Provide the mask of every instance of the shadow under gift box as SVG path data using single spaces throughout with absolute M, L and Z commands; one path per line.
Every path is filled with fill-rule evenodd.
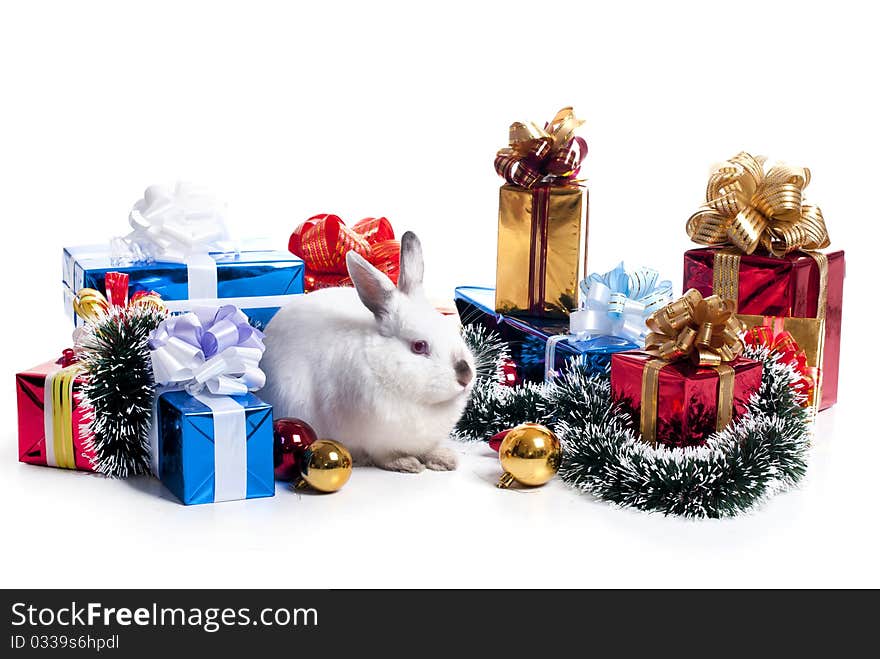
M 765 317 L 780 317 L 792 319 L 784 325 L 807 355 L 809 366 L 819 366 L 821 374 L 821 395 L 819 409 L 827 409 L 837 401 L 841 334 L 843 285 L 845 274 L 845 260 L 843 250 L 827 253 L 828 272 L 826 288 L 827 300 L 824 320 L 819 318 L 820 280 L 820 267 L 813 257 L 801 252 L 795 252 L 783 257 L 776 257 L 753 254 L 739 256 L 738 275 L 724 287 L 736 289 L 737 315 L 748 327 L 765 324 Z M 702 248 L 686 251 L 684 257 L 684 290 L 695 288 L 705 296 L 715 293 L 729 298 L 725 291 L 715 290 L 721 286 L 715 275 L 716 254 L 723 251 L 717 248 Z
M 520 379 L 541 383 L 545 378 L 545 358 L 547 341 L 551 336 L 569 333 L 569 319 L 525 318 L 514 318 L 492 311 L 496 291 L 491 288 L 462 286 L 455 289 L 455 302 L 462 325 L 480 324 L 490 330 L 497 332 L 508 345 Z M 570 359 L 580 357 L 587 366 L 590 373 L 607 373 L 612 353 L 639 348 L 634 344 L 618 337 L 598 336 L 582 341 L 570 342 L 566 340 L 559 341 L 556 346 L 553 370 L 559 373 Z
M 159 462 L 159 476 L 164 485 L 186 505 L 215 502 L 215 480 L 217 473 L 215 454 L 216 444 L 214 415 L 210 407 L 182 390 L 160 394 L 158 402 Z M 247 499 L 274 496 L 273 416 L 272 407 L 251 393 L 230 397 L 245 409 L 246 458 L 246 495 Z
M 500 187 L 497 250 L 496 295 L 491 306 L 500 313 L 531 317 L 567 318 L 571 310 L 577 307 L 578 284 L 586 269 L 586 239 L 588 220 L 589 193 L 586 188 L 570 185 L 527 189 L 512 185 Z
M 51 379 L 60 376 L 63 369 L 59 360 L 47 362 L 16 375 L 19 445 L 19 462 L 87 471 L 93 471 L 94 450 L 86 446 L 86 424 L 92 413 L 91 408 L 82 402 L 80 390 L 84 381 L 84 374 L 77 375 L 73 381 L 69 408 L 62 414 L 60 403 L 53 406 L 51 389 Z M 47 445 L 47 435 L 52 437 L 51 443 Z
M 254 249 L 244 249 L 236 253 L 216 253 L 210 255 L 216 264 L 216 295 L 196 296 L 208 300 L 219 298 L 219 304 L 234 304 L 244 311 L 254 325 L 261 328 L 265 327 L 278 310 L 289 300 L 289 296 L 303 293 L 304 277 L 304 265 L 301 259 L 285 251 Z M 106 294 L 104 280 L 106 273 L 112 271 L 128 273 L 130 281 L 130 295 L 140 291 L 153 291 L 159 294 L 172 311 L 190 310 L 190 306 L 181 302 L 191 300 L 190 289 L 191 267 L 184 263 L 160 262 L 120 262 L 112 258 L 110 245 L 101 245 L 66 247 L 63 251 L 63 281 L 66 311 L 74 317 L 74 325 L 83 323 L 72 311 L 72 299 L 81 288 L 92 288 Z
M 656 440 L 658 444 L 680 447 L 701 445 L 717 428 L 720 376 L 714 368 L 698 367 L 687 361 L 668 362 L 660 371 L 656 409 Z M 613 355 L 611 363 L 611 384 L 612 398 L 631 416 L 634 430 L 640 431 L 643 377 L 647 363 L 657 358 L 642 352 L 624 352 Z M 732 421 L 745 414 L 750 397 L 760 389 L 763 366 L 759 362 L 741 357 L 730 363 L 734 370 Z

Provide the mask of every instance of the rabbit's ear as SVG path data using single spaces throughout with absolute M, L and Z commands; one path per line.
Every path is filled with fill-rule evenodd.
M 410 295 L 422 286 L 424 271 L 424 260 L 420 242 L 415 233 L 408 231 L 403 234 L 401 241 L 400 266 L 400 274 L 398 280 L 398 289 L 406 295 Z
M 390 316 L 392 310 L 395 287 L 389 278 L 360 255 L 353 251 L 349 251 L 346 255 L 346 262 L 349 275 L 362 302 L 380 321 Z

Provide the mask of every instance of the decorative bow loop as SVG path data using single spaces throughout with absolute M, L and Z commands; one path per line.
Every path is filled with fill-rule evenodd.
M 321 214 L 312 217 L 298 226 L 291 235 L 288 246 L 290 251 L 304 260 L 306 267 L 306 291 L 331 286 L 350 285 L 344 256 L 350 251 L 355 251 L 388 276 L 396 285 L 399 275 L 400 243 L 394 239 L 394 231 L 386 217 L 365 218 L 349 228 L 338 215 Z
M 803 192 L 810 181 L 810 169 L 777 164 L 765 170 L 765 159 L 742 152 L 715 168 L 710 177 L 706 192 L 706 203 L 687 221 L 687 233 L 694 242 L 710 246 L 729 245 L 746 254 L 752 254 L 759 246 L 775 256 L 781 256 L 798 249 L 813 250 L 827 247 L 830 242 L 821 210 L 816 206 L 803 204 Z
M 194 395 L 206 388 L 213 394 L 226 395 L 239 395 L 260 389 L 265 385 L 266 377 L 259 364 L 265 349 L 262 332 L 251 326 L 246 315 L 232 304 L 217 308 L 207 308 L 166 319 L 152 333 L 149 341 L 150 353 L 155 382 L 160 385 L 180 387 Z
M 105 276 L 105 284 L 106 296 L 96 289 L 84 288 L 78 291 L 73 301 L 74 312 L 86 322 L 96 323 L 111 313 L 112 308 L 124 308 L 130 306 L 150 308 L 163 313 L 167 310 L 165 305 L 160 296 L 152 291 L 138 291 L 128 299 L 129 277 L 127 273 L 115 272 L 107 272 Z
M 793 385 L 794 389 L 803 396 L 803 406 L 808 407 L 814 404 L 821 373 L 819 368 L 809 366 L 805 352 L 798 344 L 790 332 L 780 328 L 775 328 L 768 325 L 758 325 L 746 331 L 743 338 L 745 344 L 750 346 L 765 347 L 771 351 L 778 353 L 780 362 L 791 366 L 800 377 Z M 765 319 L 766 323 L 772 319 Z
M 570 316 L 570 331 L 578 338 L 599 335 L 616 336 L 643 345 L 647 335 L 646 320 L 648 316 L 668 303 L 672 297 L 672 282 L 667 280 L 660 281 L 658 271 L 648 268 L 640 268 L 628 274 L 622 262 L 605 274 L 594 273 L 579 283 L 582 294 L 581 308 Z
M 733 361 L 742 351 L 744 346 L 739 336 L 743 324 L 735 318 L 732 303 L 715 295 L 705 298 L 695 289 L 690 289 L 682 297 L 652 314 L 645 322 L 651 331 L 646 338 L 646 349 L 652 354 L 668 362 L 689 357 L 695 364 L 702 366 L 717 366 L 722 363 Z
M 192 255 L 234 251 L 225 222 L 221 205 L 205 189 L 181 182 L 171 185 L 153 185 L 147 188 L 142 199 L 135 203 L 129 215 L 129 222 L 133 230 L 127 237 L 114 240 L 114 251 L 124 254 L 136 261 L 149 260 L 176 262 L 185 262 L 187 257 Z
M 553 185 L 565 185 L 573 182 L 579 171 L 581 163 L 588 151 L 585 139 L 574 135 L 575 130 L 585 122 L 576 118 L 572 107 L 567 107 L 559 111 L 552 120 L 542 128 L 533 122 L 524 123 L 518 122 L 511 124 L 509 131 L 509 146 L 497 151 L 495 162 L 496 171 L 510 184 L 530 188 L 540 184 Z

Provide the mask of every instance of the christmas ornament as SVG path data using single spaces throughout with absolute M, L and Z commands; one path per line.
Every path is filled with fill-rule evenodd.
M 307 485 L 320 492 L 325 493 L 335 492 L 345 485 L 351 475 L 353 463 L 351 455 L 347 449 L 339 443 L 332 440 L 323 439 L 315 441 L 305 449 L 302 460 L 300 472 L 301 479 L 296 483 L 297 490 Z
M 559 471 L 560 478 L 572 487 L 618 505 L 671 515 L 718 518 L 733 516 L 750 509 L 773 494 L 794 486 L 805 475 L 810 435 L 809 411 L 802 407 L 799 394 L 792 387 L 801 376 L 779 361 L 779 354 L 764 347 L 745 346 L 743 356 L 763 362 L 762 389 L 751 401 L 746 415 L 723 430 L 710 436 L 705 446 L 685 449 L 650 446 L 639 441 L 631 420 L 612 404 L 610 381 L 607 375 L 591 375 L 575 364 L 551 383 L 540 386 L 504 387 L 488 380 L 478 382 L 455 433 L 462 440 L 482 440 L 523 421 L 539 419 L 557 434 L 564 444 Z M 475 354 L 481 346 L 469 343 L 481 335 L 465 329 L 464 335 Z
M 295 480 L 299 476 L 302 459 L 306 449 L 318 439 L 314 431 L 305 421 L 294 418 L 279 418 L 274 421 L 274 470 L 276 480 L 287 481 Z
M 516 363 L 511 359 L 506 359 L 501 363 L 502 376 L 501 383 L 507 386 L 515 386 L 522 383 L 520 377 L 519 379 Z
M 507 488 L 515 481 L 528 486 L 542 485 L 552 479 L 559 467 L 561 452 L 560 442 L 554 433 L 544 426 L 533 423 L 524 423 L 509 431 L 502 441 L 499 450 L 499 457 L 504 473 L 496 484 L 500 488 Z

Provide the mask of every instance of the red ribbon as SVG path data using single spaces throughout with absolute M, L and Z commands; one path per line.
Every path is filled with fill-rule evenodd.
M 805 397 L 803 406 L 808 407 L 813 404 L 820 377 L 820 368 L 808 366 L 806 354 L 789 332 L 783 329 L 784 325 L 784 318 L 778 317 L 765 317 L 763 325 L 753 327 L 745 333 L 744 340 L 745 344 L 755 347 L 765 347 L 780 354 L 780 363 L 791 365 L 800 376 L 793 386 L 796 391 Z
M 394 239 L 394 231 L 389 221 L 384 217 L 362 219 L 351 227 L 346 226 L 339 216 L 331 214 L 320 214 L 312 217 L 298 226 L 290 236 L 288 250 L 303 260 L 306 266 L 305 287 L 306 292 L 329 287 L 353 285 L 347 274 L 345 255 L 353 249 L 397 284 L 400 267 L 400 242 Z

